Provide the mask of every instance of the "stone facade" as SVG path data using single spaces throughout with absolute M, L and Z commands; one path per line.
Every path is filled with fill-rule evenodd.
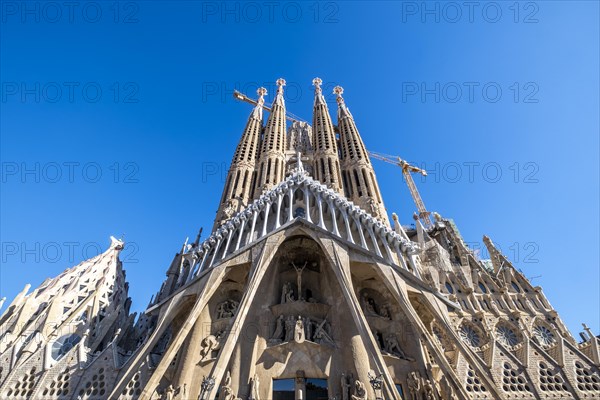
M 130 314 L 124 273 L 118 258 L 123 243 L 115 239 L 106 252 L 48 280 L 29 295 L 27 287 L 4 311 L 0 319 L 0 399 L 127 399 L 253 399 L 326 399 L 349 400 L 376 399 L 600 399 L 600 341 L 587 329 L 579 342 L 573 338 L 539 287 L 535 287 L 484 237 L 491 259 L 481 261 L 464 243 L 453 222 L 436 214 L 434 223 L 427 229 L 417 220 L 414 229 L 405 229 L 396 221 L 390 227 L 370 161 L 355 124 L 337 88 L 340 132 L 331 122 L 317 79 L 314 111 L 318 129 L 296 121 L 287 133 L 281 127 L 285 117 L 282 86 L 281 79 L 266 133 L 262 134 L 262 96 L 245 129 L 222 198 L 214 230 L 206 240 L 184 245 L 167 270 L 166 279 L 141 316 Z M 230 211 L 228 200 L 240 200 Z

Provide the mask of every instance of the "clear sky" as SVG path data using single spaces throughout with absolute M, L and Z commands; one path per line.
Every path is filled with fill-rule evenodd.
M 143 310 L 162 282 L 165 271 L 188 235 L 192 241 L 200 227 L 210 231 L 229 162 L 252 106 L 232 100 L 231 92 L 235 87 L 254 97 L 257 86 L 267 86 L 271 102 L 277 77 L 285 77 L 288 110 L 309 122 L 312 118 L 312 78 L 320 76 L 334 115 L 335 104 L 331 89 L 339 83 L 368 149 L 400 156 L 429 170 L 427 179 L 415 179 L 428 208 L 454 220 L 468 244 L 481 249 L 483 234 L 489 235 L 536 286 L 540 285 L 575 336 L 586 321 L 597 335 L 600 331 L 599 221 L 599 12 L 597 1 L 475 2 L 468 6 L 461 2 L 203 2 L 199 1 L 81 2 L 2 2 L 0 31 L 1 131 L 1 244 L 0 295 L 11 301 L 27 282 L 34 286 L 108 247 L 110 235 L 124 238 L 128 245 L 122 254 L 135 311 Z M 398 168 L 374 161 L 386 208 L 409 225 L 414 207 Z

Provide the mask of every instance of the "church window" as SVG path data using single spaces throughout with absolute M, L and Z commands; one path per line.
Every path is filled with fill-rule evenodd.
M 55 341 L 52 345 L 51 353 L 54 360 L 59 360 L 63 356 L 69 352 L 81 339 L 79 335 L 75 334 L 68 334 L 62 336 Z
M 294 211 L 294 218 L 305 218 L 306 214 L 305 209 L 302 207 L 296 207 L 296 208 Z
M 362 169 L 362 173 L 365 184 L 366 190 L 367 190 L 367 194 L 368 196 L 372 196 L 370 185 L 369 186 L 369 181 L 367 177 L 366 170 L 364 169 Z
M 488 291 L 486 287 L 483 283 L 480 282 L 479 285 L 479 287 L 482 293 L 486 294 Z
M 514 290 L 518 293 L 522 292 L 521 291 L 521 290 L 519 286 L 516 282 L 512 281 L 511 284 Z
M 362 191 L 359 179 L 358 174 L 356 170 L 353 170 L 354 178 L 355 178 L 356 186 L 359 198 L 360 196 L 361 198 L 363 194 Z
M 533 330 L 534 336 L 538 341 L 541 345 L 543 345 L 547 346 L 553 344 L 555 341 L 555 337 L 552 331 L 545 326 L 543 325 L 537 325 Z
M 448 293 L 453 294 L 454 292 L 454 290 L 452 286 L 449 282 L 446 282 L 445 284 L 446 290 L 447 288 Z
M 479 335 L 474 328 L 468 325 L 463 325 L 460 329 L 459 334 L 462 340 L 467 344 L 472 347 L 479 347 L 481 342 L 480 336 Z
M 499 325 L 496 330 L 497 340 L 506 346 L 513 346 L 518 343 L 518 339 L 516 334 L 514 330 L 504 325 Z

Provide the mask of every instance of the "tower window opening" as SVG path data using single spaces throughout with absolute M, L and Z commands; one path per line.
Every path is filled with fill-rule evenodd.
M 482 283 L 480 281 L 479 286 L 479 287 L 482 293 L 486 294 L 488 292 L 486 286 Z
M 518 293 L 522 292 L 521 291 L 521 290 L 519 286 L 516 282 L 512 281 L 511 284 L 514 290 Z
M 365 187 L 367 191 L 367 195 L 370 197 L 372 197 L 371 189 L 369 183 L 365 169 L 361 169 L 362 173 L 365 184 Z
M 355 178 L 356 186 L 358 194 L 359 198 L 360 197 L 363 195 L 359 179 L 358 174 L 356 170 L 353 170 L 354 178 Z

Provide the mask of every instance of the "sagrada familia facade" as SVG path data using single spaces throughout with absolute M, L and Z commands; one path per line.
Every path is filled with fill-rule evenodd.
M 428 225 L 415 218 L 414 227 L 402 227 L 394 213 L 389 221 L 373 167 L 355 121 L 337 86 L 337 126 L 333 122 L 318 79 L 314 79 L 315 91 L 312 125 L 296 121 L 287 126 L 283 79 L 279 80 L 271 108 L 264 105 L 266 90 L 261 89 L 233 157 L 210 237 L 201 242 L 200 237 L 181 248 L 166 271 L 166 278 L 142 315 L 131 314 L 125 273 L 118 256 L 125 243 L 115 239 L 106 252 L 69 269 L 30 292 L 28 286 L 4 309 L 0 319 L 0 399 L 147 400 L 238 400 L 326 400 L 406 399 L 415 400 L 491 399 L 600 399 L 600 341 L 587 327 L 576 340 L 567 329 L 539 286 L 533 286 L 485 236 L 491 260 L 480 260 L 464 243 L 453 221 L 437 214 Z

